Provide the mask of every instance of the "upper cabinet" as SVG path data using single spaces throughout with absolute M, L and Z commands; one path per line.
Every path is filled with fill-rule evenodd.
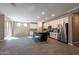
M 69 17 L 63 17 L 65 18 L 55 19 L 57 20 L 52 20 L 48 22 L 44 23 L 44 28 L 48 28 L 48 26 L 52 26 L 52 28 L 57 28 L 58 24 L 59 24 L 63 25 L 64 21 L 65 23 L 69 23 L 68 22 Z

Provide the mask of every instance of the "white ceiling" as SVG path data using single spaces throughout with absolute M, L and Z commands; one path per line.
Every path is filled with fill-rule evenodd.
M 13 6 L 9 3 L 0 3 L 0 12 L 4 13 L 5 15 L 11 18 L 15 21 L 29 22 L 33 22 L 45 20 L 46 16 L 48 19 L 53 18 L 54 18 L 60 15 L 64 14 L 69 11 L 75 8 L 79 7 L 79 4 L 75 3 L 16 3 L 16 6 Z M 46 15 L 42 15 L 41 12 L 43 12 L 44 10 L 45 14 Z M 52 17 L 51 14 L 55 14 L 56 15 Z M 37 17 L 38 15 L 40 18 L 39 20 Z

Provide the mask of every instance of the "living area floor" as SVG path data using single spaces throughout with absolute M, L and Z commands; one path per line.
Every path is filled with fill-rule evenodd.
M 31 37 L 11 37 L 13 38 L 8 38 L 8 40 L 6 40 L 0 41 L 0 55 L 70 55 L 79 54 L 79 46 L 71 46 L 67 44 L 59 42 L 59 41 L 49 38 L 48 38 L 47 42 L 40 42 L 36 40 Z

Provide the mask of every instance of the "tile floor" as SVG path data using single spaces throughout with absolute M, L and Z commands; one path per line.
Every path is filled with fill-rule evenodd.
M 71 46 L 67 44 L 62 43 L 56 40 L 50 38 L 49 37 L 47 42 L 42 42 L 42 43 L 33 39 L 32 37 L 26 37 L 28 38 L 24 37 L 12 37 L 8 38 L 6 39 L 8 40 L 0 41 L 0 55 L 78 55 L 79 53 L 79 46 Z

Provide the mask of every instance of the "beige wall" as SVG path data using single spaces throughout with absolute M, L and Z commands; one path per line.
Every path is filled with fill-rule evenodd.
M 74 13 L 72 17 L 72 33 L 73 43 L 79 43 L 79 12 L 75 13 Z
M 70 18 L 69 21 L 69 41 L 72 45 L 73 44 L 79 43 L 79 12 L 75 13 L 74 13 L 68 18 Z
M 0 15 L 0 40 L 3 40 L 4 38 L 4 16 L 2 15 Z

